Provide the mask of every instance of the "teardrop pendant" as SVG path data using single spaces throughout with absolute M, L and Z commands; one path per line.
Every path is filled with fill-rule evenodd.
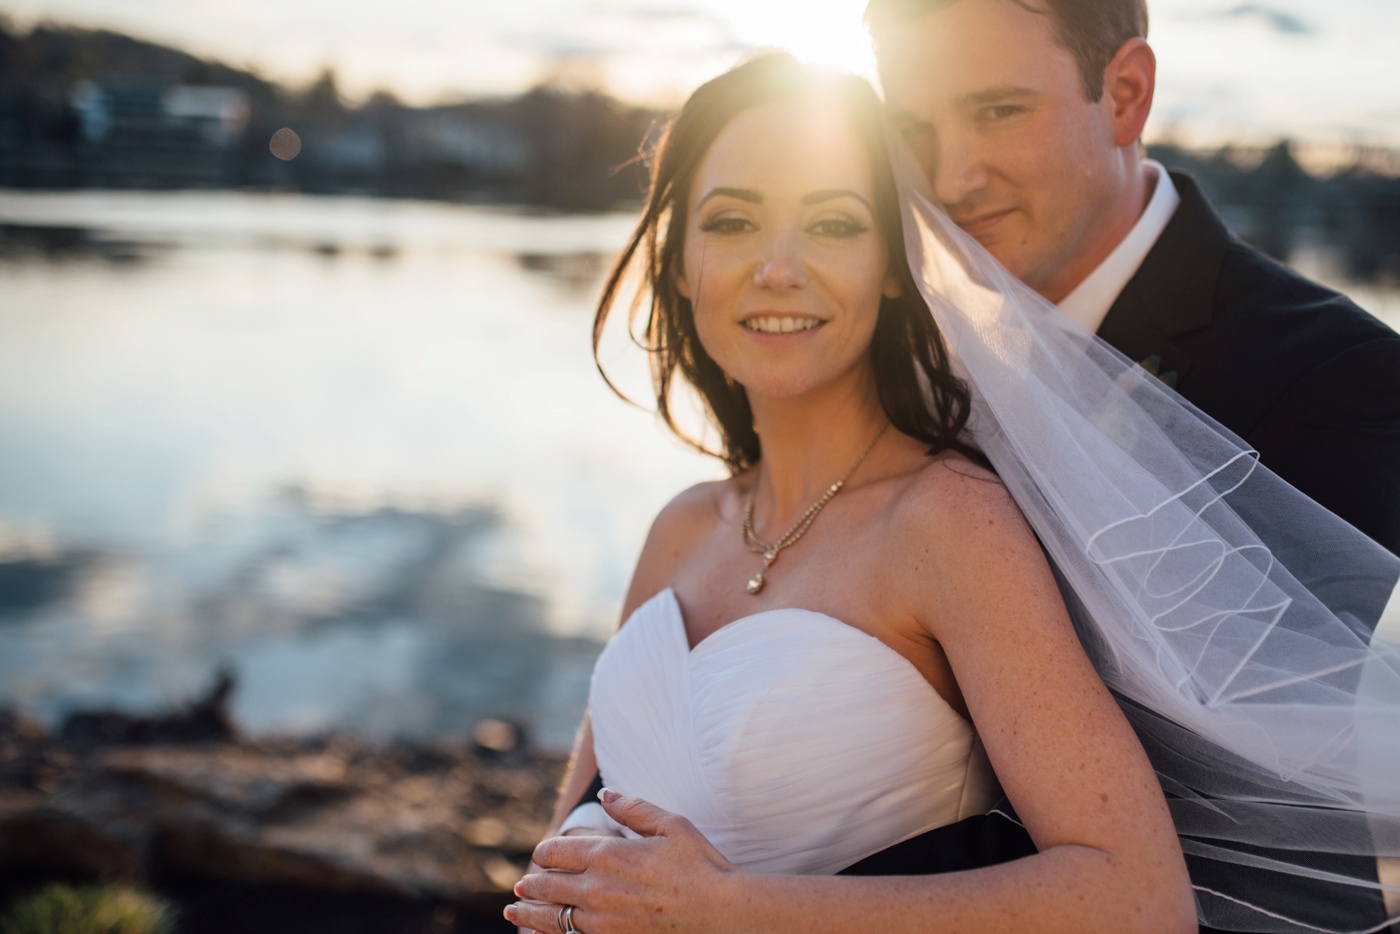
M 747 582 L 747 592 L 751 595 L 758 595 L 765 585 L 765 578 L 764 573 L 761 569 L 756 575 Z

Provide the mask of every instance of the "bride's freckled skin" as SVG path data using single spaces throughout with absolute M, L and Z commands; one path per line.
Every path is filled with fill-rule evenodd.
M 888 250 L 874 218 L 875 193 L 868 151 L 844 117 L 807 102 L 778 102 L 739 114 L 718 136 L 699 166 L 690 192 L 682 273 L 676 282 L 679 293 L 692 301 L 699 340 L 716 363 L 754 397 L 790 399 L 835 382 L 869 380 L 868 351 L 883 296 L 896 297 L 900 286 L 890 271 Z

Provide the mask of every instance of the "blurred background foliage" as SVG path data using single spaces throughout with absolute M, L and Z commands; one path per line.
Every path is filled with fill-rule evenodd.
M 96 886 L 78 887 L 56 884 L 17 901 L 0 923 L 0 934 L 170 934 L 173 929 L 171 908 L 156 897 L 132 888 Z

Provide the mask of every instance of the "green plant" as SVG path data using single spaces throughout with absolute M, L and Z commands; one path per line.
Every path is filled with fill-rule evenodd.
M 125 887 L 92 886 L 79 888 L 56 884 L 18 901 L 0 925 L 0 934 L 171 934 L 173 911 L 167 904 L 152 895 Z

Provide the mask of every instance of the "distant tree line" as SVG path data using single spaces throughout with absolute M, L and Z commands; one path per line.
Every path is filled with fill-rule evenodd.
M 426 107 L 409 107 L 385 91 L 354 107 L 345 102 L 329 69 L 306 88 L 290 89 L 242 70 L 120 34 L 45 23 L 22 33 L 0 16 L 0 187 L 230 187 L 498 202 L 565 210 L 593 210 L 637 203 L 645 183 L 637 148 L 657 124 L 658 112 L 619 101 L 603 93 L 547 82 L 519 96 Z M 1400 158 L 1354 160 L 1321 176 L 1303 170 L 1289 142 L 1264 150 L 1225 148 L 1203 153 L 1163 143 L 1150 148 L 1156 159 L 1194 174 L 1237 232 L 1277 258 L 1287 258 L 1304 237 L 1314 236 L 1341 248 L 1351 276 L 1361 280 L 1400 279 Z M 294 131 L 296 144 L 275 156 L 269 143 L 282 127 Z
M 599 209 L 638 200 L 645 180 L 635 157 L 658 112 L 627 104 L 599 92 L 541 85 L 518 97 L 414 108 L 381 91 L 359 106 L 347 106 L 329 69 L 307 88 L 290 89 L 247 72 L 163 46 L 106 31 L 42 24 L 22 33 L 0 17 L 0 186 L 42 188 L 97 187 L 236 187 L 293 189 L 316 193 L 359 192 L 389 196 L 506 202 L 569 210 Z M 215 89 L 240 106 L 238 114 L 183 114 L 171 106 L 172 90 Z M 294 131 L 301 145 L 294 158 L 279 161 L 270 150 L 270 139 L 283 126 Z
M 1278 259 L 1286 260 L 1307 236 L 1338 249 L 1350 279 L 1400 283 L 1400 176 L 1369 164 L 1360 152 L 1336 171 L 1323 175 L 1310 174 L 1297 162 L 1294 144 L 1285 140 L 1263 151 L 1228 147 L 1209 152 L 1196 152 L 1166 143 L 1149 146 L 1150 154 L 1169 168 L 1183 170 L 1197 179 L 1213 202 L 1221 208 L 1232 228 L 1249 242 Z

